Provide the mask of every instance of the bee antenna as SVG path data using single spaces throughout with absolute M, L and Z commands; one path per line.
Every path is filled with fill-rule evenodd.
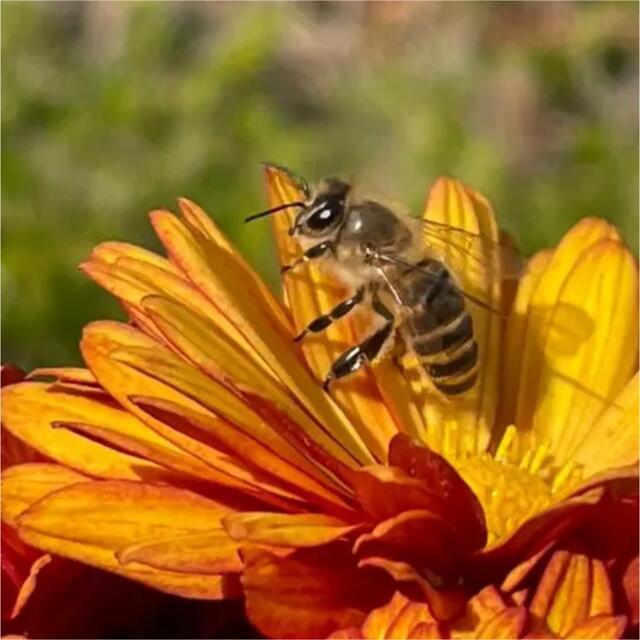
M 283 204 L 252 215 L 244 219 L 245 223 L 259 218 L 274 214 L 280 211 L 282 211 L 291 207 L 304 207 L 306 203 L 298 201 Z

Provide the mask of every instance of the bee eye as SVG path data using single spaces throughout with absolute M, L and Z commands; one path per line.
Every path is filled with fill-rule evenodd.
M 327 203 L 325 206 L 313 212 L 311 216 L 307 219 L 306 224 L 309 230 L 316 232 L 321 232 L 331 227 L 339 220 L 341 213 L 341 209 L 342 203 Z

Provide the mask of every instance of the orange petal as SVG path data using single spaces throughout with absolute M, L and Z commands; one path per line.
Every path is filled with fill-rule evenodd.
M 471 598 L 468 605 L 469 613 L 479 620 L 486 622 L 493 618 L 499 613 L 507 609 L 507 607 L 501 595 L 493 585 L 489 585 L 481 590 Z
M 442 451 L 441 443 L 447 431 L 449 422 L 454 421 L 459 429 L 458 440 L 463 451 L 473 451 L 484 450 L 488 444 L 497 408 L 502 320 L 499 315 L 469 302 L 467 306 L 473 318 L 475 336 L 479 346 L 479 377 L 474 389 L 465 394 L 463 401 L 450 402 L 435 393 L 431 394 L 425 407 L 426 419 L 429 429 L 428 443 L 435 449 Z M 472 233 L 479 234 L 495 242 L 500 241 L 494 214 L 489 204 L 483 196 L 456 180 L 441 177 L 430 190 L 423 219 L 456 227 Z M 479 299 L 490 307 L 498 310 L 502 308 L 502 291 L 499 277 L 491 277 L 489 270 L 466 261 L 454 260 L 451 248 L 444 247 L 443 257 L 457 267 L 454 272 L 463 290 Z M 484 261 L 495 275 L 500 273 L 500 265 L 494 264 L 496 257 L 488 248 Z
M 334 385 L 331 394 L 351 417 L 363 440 L 378 460 L 385 460 L 389 440 L 398 431 L 395 422 L 382 401 L 373 372 L 370 368 L 366 368 L 357 374 Z M 327 270 L 316 264 L 309 264 L 282 277 L 287 304 L 292 313 L 297 333 L 301 332 L 310 322 L 333 307 L 353 293 L 333 277 Z M 353 316 L 335 323 L 319 336 L 308 336 L 301 345 L 305 358 L 318 380 L 322 380 L 329 371 L 332 364 L 342 352 L 362 339 L 367 331 L 371 331 L 371 315 L 358 310 L 353 313 L 363 316 L 358 320 Z M 288 174 L 275 167 L 266 167 L 265 172 L 270 207 L 302 199 Z M 293 221 L 293 213 L 284 212 L 272 219 L 277 243 L 280 263 L 284 265 L 290 264 L 300 256 L 301 249 L 287 232 Z M 400 378 L 400 372 L 396 370 L 396 376 Z
M 599 639 L 603 640 L 610 639 L 622 638 L 627 624 L 625 616 L 607 616 L 603 615 L 590 618 L 580 623 L 568 632 L 566 637 L 577 640 L 584 639 Z
M 55 424 L 62 422 L 79 422 L 104 426 L 151 443 L 161 443 L 160 438 L 131 415 L 109 404 L 74 394 L 55 391 L 48 384 L 28 382 L 6 387 L 2 390 L 3 406 L 3 422 L 8 430 L 46 456 L 80 471 L 95 476 L 127 479 L 160 478 L 165 475 L 167 479 L 176 476 L 153 463 L 115 450 L 64 429 L 55 428 Z
M 612 402 L 637 369 L 638 331 L 638 270 L 634 258 L 618 241 L 603 240 L 584 251 L 558 293 L 551 321 L 556 329 L 563 322 L 562 317 L 567 315 L 568 330 L 581 331 L 579 318 L 583 318 L 585 333 L 577 339 L 574 350 L 567 349 L 564 339 L 555 344 L 551 329 L 537 347 L 544 349 L 545 367 L 538 381 L 538 398 L 534 412 L 533 427 L 541 439 L 549 442 L 558 465 L 576 458 L 575 451 L 593 436 L 593 420 Z M 607 444 L 598 439 L 591 445 L 599 450 Z M 614 443 L 618 434 L 612 434 Z
M 149 295 L 164 295 L 189 308 L 202 314 L 216 324 L 218 331 L 234 344 L 251 351 L 251 346 L 234 325 L 173 265 L 167 260 L 137 247 L 121 244 L 117 244 L 117 249 L 113 248 L 114 243 L 106 243 L 95 248 L 90 259 L 81 265 L 81 269 L 95 281 L 123 302 L 143 329 L 155 337 L 160 337 L 156 329 L 146 316 L 141 302 Z M 255 367 L 261 367 L 265 364 L 258 359 Z
M 493 617 L 479 625 L 475 633 L 475 638 L 484 638 L 492 640 L 497 640 L 502 639 L 509 640 L 521 637 L 523 631 L 527 620 L 527 610 L 523 607 L 509 607 L 498 613 Z
M 362 632 L 364 636 L 369 639 L 378 639 L 382 640 L 388 637 L 387 633 L 390 627 L 396 619 L 410 602 L 410 600 L 400 592 L 396 591 L 390 601 L 381 607 L 377 608 L 370 612 L 362 626 Z
M 7 468 L 2 474 L 2 491 L 3 497 L 1 505 L 3 522 L 15 527 L 20 514 L 37 501 L 49 494 L 71 485 L 88 481 L 88 477 L 61 465 L 46 463 L 27 463 Z
M 361 631 L 359 627 L 351 627 L 349 628 L 342 629 L 332 633 L 328 636 L 328 640 L 363 640 L 364 638 Z
M 428 623 L 422 622 L 412 628 L 406 637 L 410 640 L 422 640 L 446 638 L 446 637 L 440 627 L 439 623 L 435 622 Z
M 207 574 L 215 575 L 221 573 L 237 572 L 241 570 L 241 564 L 237 554 L 238 544 L 230 538 L 224 530 L 218 527 L 212 527 L 212 531 L 177 535 L 168 539 L 154 540 L 125 547 L 116 553 L 116 557 L 123 564 L 134 562 L 158 569 L 181 572 Z
M 415 636 L 409 635 L 418 624 L 426 622 L 430 623 L 435 622 L 426 603 L 414 602 L 410 600 L 397 590 L 391 600 L 384 606 L 374 610 L 370 613 L 362 626 L 362 634 L 369 639 L 401 639 Z
M 33 593 L 39 571 L 51 561 L 51 556 L 47 554 L 42 555 L 39 551 L 25 544 L 19 538 L 16 530 L 3 521 L 2 528 L 1 566 L 2 572 L 2 621 L 15 619 L 20 613 Z M 3 500 L 2 508 L 6 511 L 6 507 Z
M 266 454 L 266 448 L 277 454 L 277 463 L 274 468 L 280 468 L 282 473 L 291 468 L 283 458 L 304 466 L 304 460 L 300 463 L 301 455 L 266 423 L 258 418 L 248 405 L 226 387 L 206 376 L 200 371 L 134 328 L 114 322 L 94 322 L 85 328 L 80 346 L 84 357 L 102 384 L 118 401 L 157 431 L 183 448 L 189 444 L 185 438 L 171 430 L 149 421 L 131 402 L 132 396 L 156 397 L 184 407 L 192 412 L 204 413 L 214 419 L 212 412 L 227 419 L 230 424 L 237 425 L 236 434 L 227 444 L 249 456 L 252 449 L 259 448 Z M 309 434 L 330 451 L 348 460 L 340 447 L 317 427 Z M 248 438 L 252 438 L 256 441 L 249 447 Z
M 64 556 L 82 563 L 106 570 L 165 592 L 188 598 L 216 600 L 236 597 L 240 594 L 238 580 L 236 574 L 228 574 L 216 575 L 160 570 L 135 562 L 124 565 L 119 562 L 111 549 L 60 538 L 54 535 L 50 535 L 28 528 L 22 528 L 20 532 L 21 537 L 30 544 L 36 547 L 48 550 L 52 553 Z
M 60 490 L 37 501 L 18 518 L 19 532 L 23 539 L 37 547 L 95 566 L 116 572 L 167 591 L 192 597 L 218 598 L 223 594 L 223 582 L 213 573 L 238 570 L 240 566 L 235 547 L 230 540 L 226 547 L 218 546 L 217 553 L 223 548 L 228 551 L 216 566 L 206 562 L 196 563 L 193 556 L 195 549 L 185 550 L 186 564 L 180 567 L 179 558 L 171 555 L 175 548 L 164 547 L 169 554 L 164 560 L 161 555 L 162 548 L 156 550 L 153 565 L 178 565 L 175 571 L 158 570 L 139 562 L 119 563 L 115 554 L 135 545 L 156 541 L 168 542 L 176 537 L 188 548 L 186 537 L 198 533 L 211 535 L 216 529 L 222 540 L 226 538 L 219 519 L 230 511 L 228 507 L 188 491 L 165 486 L 122 481 L 103 481 L 76 484 Z M 207 566 L 206 572 L 188 570 L 194 566 Z
M 422 602 L 409 602 L 388 628 L 386 637 L 390 639 L 402 640 L 403 638 L 440 637 L 440 635 L 430 635 L 438 630 L 438 626 L 435 622 L 427 604 Z
M 42 569 L 52 561 L 52 557 L 48 554 L 44 554 L 37 559 L 31 566 L 28 576 L 21 586 L 17 595 L 11 611 L 8 617 L 11 619 L 16 618 L 24 608 L 35 589 L 37 584 L 38 575 Z
M 187 276 L 221 311 L 239 330 L 302 404 L 335 439 L 343 450 L 342 456 L 364 463 L 372 460 L 371 455 L 352 426 L 302 365 L 291 343 L 273 324 L 271 311 L 260 304 L 258 299 L 247 289 L 235 285 L 238 275 L 224 250 L 210 243 L 203 244 L 177 219 L 167 212 L 154 212 L 152 219 L 155 229 L 174 262 L 180 266 Z
M 510 592 L 514 591 L 552 548 L 555 542 L 550 542 L 536 553 L 514 567 L 508 574 L 503 581 L 500 588 L 505 592 Z
M 322 514 L 307 513 L 303 514 L 281 514 L 269 512 L 250 512 L 229 515 L 223 519 L 223 524 L 230 537 L 244 542 L 277 546 L 304 547 L 313 547 L 328 543 L 354 531 L 362 525 L 356 524 L 349 524 L 340 519 Z
M 532 614 L 545 619 L 549 629 L 563 637 L 567 637 L 571 630 L 593 616 L 612 614 L 612 593 L 606 570 L 600 560 L 590 560 L 587 556 L 558 550 L 552 556 L 541 579 L 530 606 Z
M 156 444 L 116 431 L 99 426 L 76 422 L 57 422 L 56 427 L 68 429 L 72 432 L 87 436 L 95 441 L 103 443 L 120 450 L 140 457 L 177 472 L 189 476 L 194 480 L 213 482 L 247 492 L 251 491 L 252 485 L 214 469 L 196 458 L 188 455 L 170 443 L 166 446 Z M 187 481 L 187 478 L 176 477 L 176 481 Z
M 245 564 L 242 580 L 246 598 L 246 610 L 250 620 L 263 633 L 272 637 L 288 638 L 301 637 L 324 637 L 340 628 L 359 626 L 365 617 L 366 613 L 390 596 L 390 585 L 384 574 L 371 570 L 357 570 L 348 546 L 340 543 L 333 543 L 322 547 L 300 550 L 283 558 L 266 551 L 255 548 L 243 549 L 242 554 Z
M 640 564 L 637 554 L 627 565 L 622 578 L 622 586 L 629 610 L 630 614 L 630 622 L 634 625 L 638 625 L 639 615 L 640 594 L 639 585 Z
M 563 636 L 567 634 L 575 625 L 583 621 L 588 615 L 589 608 L 590 568 L 590 561 L 585 555 L 569 555 L 568 561 L 564 568 L 564 574 L 555 590 L 546 619 L 548 625 L 551 630 Z
M 167 539 L 175 536 L 210 531 L 216 528 L 222 531 L 220 519 L 231 511 L 229 507 L 186 490 L 165 486 L 123 481 L 96 481 L 75 484 L 44 496 L 19 516 L 17 525 L 85 543 L 98 545 L 116 550 L 141 542 Z
M 273 402 L 295 422 L 298 430 L 322 440 L 326 437 L 314 421 L 273 377 L 265 374 L 253 364 L 251 356 L 236 345 L 230 343 L 203 317 L 165 298 L 154 296 L 144 300 L 143 307 L 170 344 L 198 367 L 229 388 L 234 394 L 239 390 L 245 394 L 259 395 L 263 399 Z M 311 475 L 321 478 L 317 469 L 296 452 L 286 438 L 282 441 L 269 432 L 264 433 L 257 430 L 254 418 L 245 429 L 289 458 Z M 237 411 L 228 417 L 241 425 L 245 423 L 237 418 Z
M 55 377 L 59 381 L 89 385 L 97 385 L 97 381 L 92 373 L 88 369 L 77 367 L 50 367 L 46 368 L 39 368 L 35 369 L 28 374 L 28 379 L 49 376 Z
M 132 328 L 115 323 L 94 323 L 85 329 L 81 347 L 83 355 L 100 381 L 118 401 L 152 429 L 177 446 L 202 460 L 213 467 L 242 481 L 250 480 L 257 486 L 268 488 L 267 478 L 259 479 L 261 469 L 306 487 L 322 491 L 310 478 L 269 448 L 277 449 L 278 454 L 283 452 L 297 463 L 301 456 L 266 424 L 258 419 L 246 404 L 224 387 L 203 375 L 198 369 L 189 366 L 146 336 Z M 259 468 L 255 473 L 249 474 L 239 461 L 229 457 L 228 450 Z M 284 490 L 271 486 L 268 491 L 282 494 Z M 198 438 L 191 437 L 195 428 Z M 222 419 L 219 415 L 229 418 L 232 422 Z M 224 453 L 218 448 L 224 444 Z

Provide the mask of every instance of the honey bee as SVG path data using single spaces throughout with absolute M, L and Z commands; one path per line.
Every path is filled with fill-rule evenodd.
M 519 258 L 508 246 L 495 243 L 487 238 L 447 225 L 415 218 L 378 200 L 359 196 L 350 183 L 337 178 L 325 178 L 312 187 L 303 179 L 285 170 L 297 185 L 305 199 L 284 204 L 248 217 L 245 222 L 293 208 L 299 209 L 289 233 L 297 240 L 302 251 L 301 258 L 281 269 L 285 274 L 311 259 L 321 261 L 354 293 L 330 310 L 313 320 L 294 340 L 299 341 L 309 334 L 322 332 L 334 322 L 346 316 L 360 305 L 368 305 L 374 317 L 371 333 L 358 344 L 348 349 L 335 360 L 324 380 L 325 391 L 334 380 L 354 373 L 367 363 L 374 363 L 387 355 L 399 340 L 403 348 L 415 354 L 424 372 L 440 392 L 447 396 L 456 396 L 473 388 L 478 378 L 479 351 L 467 302 L 486 306 L 482 301 L 462 290 L 452 270 L 437 253 L 436 247 L 445 245 L 475 260 L 486 260 L 487 247 L 503 265 L 509 265 L 512 276 L 519 270 Z

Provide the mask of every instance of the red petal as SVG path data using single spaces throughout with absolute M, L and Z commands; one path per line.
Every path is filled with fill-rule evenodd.
M 424 510 L 413 510 L 404 512 L 377 525 L 373 531 L 359 536 L 354 546 L 354 552 L 361 557 L 377 556 L 405 561 L 415 566 L 425 567 L 442 576 L 454 574 L 460 567 L 465 557 L 464 544 L 454 528 L 439 516 Z
M 285 557 L 280 557 L 273 553 L 252 547 L 242 549 L 245 568 L 242 579 L 246 597 L 246 610 L 251 621 L 267 636 L 285 638 L 323 638 L 337 629 L 361 625 L 367 612 L 388 599 L 391 593 L 391 582 L 384 573 L 369 569 L 359 570 L 356 566 L 348 545 L 341 543 L 333 543 L 322 547 L 299 550 Z
M 421 480 L 430 492 L 434 493 L 439 504 L 439 511 L 444 517 L 458 526 L 464 533 L 470 549 L 482 548 L 486 544 L 487 536 L 484 514 L 481 503 L 470 488 L 460 476 L 452 465 L 442 456 L 404 434 L 397 434 L 391 442 L 389 450 L 389 464 L 400 467 L 411 477 Z

